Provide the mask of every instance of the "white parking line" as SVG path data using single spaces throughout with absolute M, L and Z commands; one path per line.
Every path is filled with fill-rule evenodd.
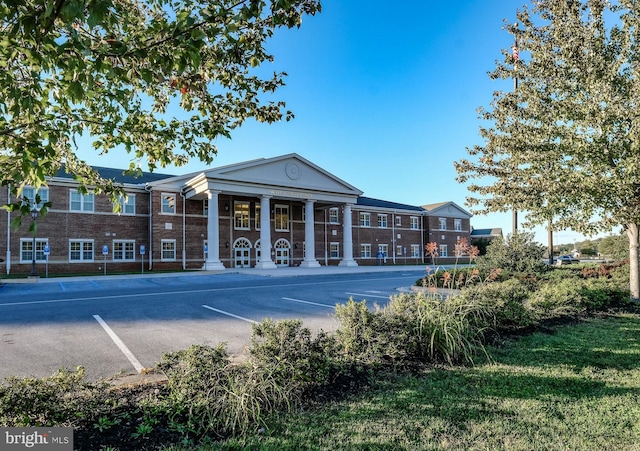
M 207 305 L 202 305 L 202 307 L 219 313 L 245 321 L 255 324 L 258 324 L 258 322 L 244 317 L 240 316 L 221 310 L 211 307 Z
M 284 297 L 281 299 L 295 302 L 307 304 L 319 306 L 334 309 L 336 305 L 330 305 L 306 301 L 292 298 Z
M 387 299 L 387 301 L 390 297 L 389 295 L 385 296 L 375 295 L 373 295 L 369 293 L 358 293 L 346 292 L 345 294 L 353 296 L 361 296 L 371 298 L 376 298 Z
M 133 354 L 114 332 L 99 315 L 92 315 L 96 320 L 103 328 L 118 347 L 125 355 L 134 367 L 139 374 L 144 368 L 141 364 L 136 358 Z

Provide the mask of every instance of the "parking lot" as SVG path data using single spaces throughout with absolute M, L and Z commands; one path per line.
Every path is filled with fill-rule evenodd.
M 351 298 L 358 301 L 366 299 L 368 305 L 386 303 L 391 295 L 412 285 L 415 280 L 424 274 L 424 267 L 382 268 L 347 268 L 341 271 L 280 271 L 276 275 L 251 271 L 213 274 L 208 273 L 157 275 L 130 277 L 95 277 L 72 279 L 51 279 L 29 284 L 7 284 L 0 287 L 0 380 L 10 376 L 49 376 L 58 368 L 84 366 L 89 379 L 139 372 L 156 364 L 164 352 L 183 349 L 193 344 L 215 345 L 225 342 L 230 356 L 240 356 L 249 342 L 253 323 L 269 318 L 276 320 L 291 318 L 299 319 L 312 330 L 333 331 L 338 325 L 334 315 L 335 305 Z

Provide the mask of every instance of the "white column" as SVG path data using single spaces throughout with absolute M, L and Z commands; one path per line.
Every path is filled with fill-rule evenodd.
M 305 203 L 305 256 L 303 262 L 299 265 L 302 267 L 321 267 L 315 256 L 315 242 L 314 219 L 314 200 L 307 200 Z
M 339 266 L 358 266 L 357 262 L 353 258 L 353 251 L 352 228 L 352 217 L 351 204 L 345 204 L 344 208 L 343 219 L 343 225 L 344 229 L 343 234 L 343 258 L 339 264 Z
M 206 261 L 203 269 L 210 270 L 221 270 L 225 268 L 220 260 L 219 249 L 219 219 L 218 210 L 219 206 L 218 199 L 219 192 L 215 191 L 208 191 L 208 212 L 207 235 L 207 245 L 208 249 Z
M 267 269 L 274 269 L 276 266 L 271 257 L 271 236 L 270 229 L 271 225 L 270 218 L 270 196 L 261 196 L 260 221 L 260 248 L 261 254 L 260 261 L 256 263 L 256 268 Z

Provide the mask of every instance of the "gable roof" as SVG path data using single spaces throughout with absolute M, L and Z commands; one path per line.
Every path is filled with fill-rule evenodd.
M 435 215 L 440 214 L 445 215 L 448 217 L 471 218 L 473 215 L 452 201 L 444 202 L 424 205 L 422 207 L 425 211 L 431 215 Z

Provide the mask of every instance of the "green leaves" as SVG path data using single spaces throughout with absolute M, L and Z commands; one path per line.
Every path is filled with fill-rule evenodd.
M 274 59 L 264 48 L 268 39 L 279 26 L 297 24 L 303 14 L 320 12 L 319 0 L 297 0 L 284 2 L 217 0 L 186 0 L 178 3 L 167 0 L 114 1 L 110 0 L 63 0 L 56 2 L 25 0 L 11 8 L 0 5 L 0 18 L 4 32 L 0 39 L 0 149 L 10 158 L 0 161 L 1 184 L 40 186 L 64 161 L 85 185 L 92 185 L 108 194 L 118 188 L 75 162 L 74 140 L 81 135 L 90 137 L 96 150 L 104 153 L 118 146 L 130 152 L 140 163 L 147 163 L 151 169 L 169 164 L 184 164 L 191 156 L 210 163 L 216 152 L 215 139 L 221 135 L 227 137 L 249 117 L 270 123 L 291 117 L 283 102 L 262 102 L 261 94 L 274 91 L 283 84 L 283 73 L 264 78 L 252 72 L 264 61 Z M 57 162 L 35 170 L 31 165 L 48 161 Z

